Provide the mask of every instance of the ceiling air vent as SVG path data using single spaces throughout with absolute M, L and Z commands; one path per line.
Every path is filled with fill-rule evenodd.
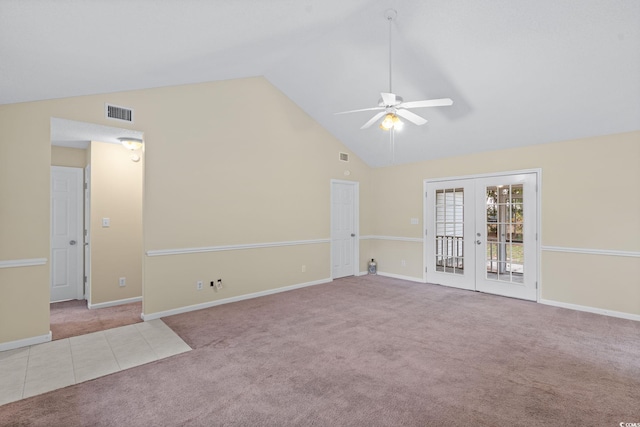
M 110 104 L 105 104 L 105 110 L 106 118 L 133 123 L 133 110 L 129 108 L 114 105 Z
M 344 162 L 348 162 L 349 160 L 349 155 L 348 153 L 340 152 L 339 155 L 339 160 Z

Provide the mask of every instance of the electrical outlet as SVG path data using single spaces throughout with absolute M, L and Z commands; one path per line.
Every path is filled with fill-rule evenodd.
M 203 288 L 203 281 L 197 281 L 197 290 L 202 290 Z
M 126 277 L 120 277 L 119 280 L 119 286 L 122 287 L 126 286 Z
M 218 279 L 216 285 L 216 289 L 222 289 L 223 285 L 222 284 L 222 279 Z
M 406 267 L 406 260 L 401 260 L 401 263 L 402 267 Z
M 306 265 L 302 265 L 301 268 L 301 272 L 304 272 L 302 273 L 306 272 Z

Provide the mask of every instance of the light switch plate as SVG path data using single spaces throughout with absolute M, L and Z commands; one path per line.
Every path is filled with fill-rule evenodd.
M 102 218 L 102 226 L 103 228 L 110 227 L 110 218 Z

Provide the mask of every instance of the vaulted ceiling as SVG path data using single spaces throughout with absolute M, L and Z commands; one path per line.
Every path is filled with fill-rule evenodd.
M 640 129 L 640 1 L 636 0 L 135 0 L 71 1 L 0 0 L 0 104 L 263 75 L 370 166 L 382 166 Z M 389 133 L 377 128 L 359 129 L 374 114 L 370 111 L 336 116 L 335 112 L 376 106 L 381 92 L 389 90 L 389 25 L 383 13 L 391 8 L 398 12 L 391 26 L 393 91 L 408 101 L 444 97 L 453 98 L 453 106 L 413 110 L 429 121 L 423 126 L 408 124 L 395 135 L 392 153 Z

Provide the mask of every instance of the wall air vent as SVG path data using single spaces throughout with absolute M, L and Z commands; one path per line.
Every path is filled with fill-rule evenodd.
M 129 108 L 114 105 L 110 104 L 105 104 L 105 114 L 106 118 L 116 120 L 128 122 L 133 124 L 133 110 Z
M 348 153 L 340 152 L 339 155 L 339 160 L 344 162 L 348 162 L 349 160 L 349 155 Z

